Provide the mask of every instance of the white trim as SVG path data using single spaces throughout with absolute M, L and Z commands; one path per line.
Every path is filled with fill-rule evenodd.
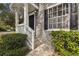
M 71 6 L 70 8 L 70 3 L 68 3 L 68 16 L 69 14 L 68 19 L 69 17 L 68 26 L 69 30 L 70 28 L 70 15 L 71 9 L 70 11 Z
M 34 31 L 35 29 L 36 19 L 35 12 L 34 15 Z
M 16 29 L 15 27 L 16 32 L 18 32 L 18 30 L 17 26 L 19 25 L 19 20 L 18 13 L 19 12 L 15 11 L 15 25 Z
M 34 33 L 36 32 L 32 32 L 32 49 L 34 49 Z
M 78 10 L 78 31 L 79 29 L 79 4 L 77 2 Z
M 33 3 L 29 3 L 37 9 L 39 9 L 38 6 Z
M 57 6 L 63 3 L 58 3 L 47 7 L 47 9 Z
M 30 13 L 29 12 L 29 16 L 30 16 L 36 13 L 34 12 Z
M 29 21 L 28 12 L 28 3 L 26 4 L 25 2 L 24 7 L 24 32 L 26 33 L 27 32 L 26 29 L 26 25 L 29 25 Z
M 70 29 L 49 29 L 45 31 L 61 31 L 59 30 L 66 31 L 70 31 Z
M 24 26 L 24 23 L 20 24 L 16 25 L 18 26 Z
M 63 28 L 63 21 L 64 23 L 63 18 L 63 3 L 62 6 L 62 30 Z
M 48 18 L 48 29 L 49 27 L 49 16 L 48 12 L 49 14 L 49 9 L 47 10 L 48 14 L 47 12 L 48 16 L 47 14 Z

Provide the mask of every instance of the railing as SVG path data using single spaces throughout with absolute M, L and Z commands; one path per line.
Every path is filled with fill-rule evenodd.
M 27 34 L 28 36 L 28 38 L 26 42 L 28 46 L 32 49 L 34 49 L 34 32 L 35 34 L 34 30 L 32 30 L 27 24 L 24 28 L 24 24 L 21 24 L 17 26 L 18 32 L 19 33 Z
M 25 33 L 24 30 L 24 24 L 21 24 L 17 25 L 17 33 L 21 33 L 24 34 Z
M 30 47 L 33 49 L 34 49 L 34 35 L 35 31 L 30 28 L 30 27 L 26 25 L 26 34 L 28 35 L 28 39 L 27 43 L 29 46 Z

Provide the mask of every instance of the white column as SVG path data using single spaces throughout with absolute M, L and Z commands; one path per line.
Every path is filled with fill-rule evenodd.
M 71 7 L 69 2 L 68 5 L 68 19 L 69 17 L 68 26 L 69 31 L 70 29 L 70 19 L 71 9 L 70 11 Z
M 19 18 L 18 13 L 19 12 L 15 11 L 15 28 L 16 26 L 15 31 L 18 32 L 18 27 L 17 27 L 19 23 Z
M 77 3 L 78 9 L 78 32 L 79 30 L 79 3 Z
M 26 25 L 29 25 L 29 20 L 28 16 L 29 18 L 28 13 L 28 3 L 25 3 L 24 6 L 24 30 L 26 33 Z

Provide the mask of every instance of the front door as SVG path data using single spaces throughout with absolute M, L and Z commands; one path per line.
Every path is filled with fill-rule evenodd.
M 32 15 L 30 15 L 29 18 L 29 25 L 34 31 L 34 14 Z

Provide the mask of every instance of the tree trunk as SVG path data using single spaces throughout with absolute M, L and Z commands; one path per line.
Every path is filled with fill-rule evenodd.
M 45 4 L 41 3 L 39 5 L 38 18 L 38 24 L 36 28 L 36 39 L 40 40 L 38 41 L 43 41 L 44 40 L 43 36 L 44 38 L 44 5 Z

